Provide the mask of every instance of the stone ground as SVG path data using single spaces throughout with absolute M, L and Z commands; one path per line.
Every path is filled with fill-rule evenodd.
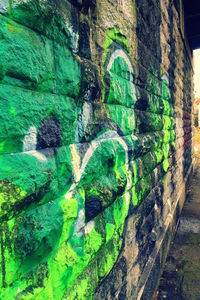
M 183 209 L 175 238 L 172 243 L 163 274 L 160 280 L 159 286 L 156 298 L 156 300 L 200 300 L 200 129 L 198 128 L 195 133 L 195 155 L 197 160 L 196 167 L 188 192 L 188 196 Z

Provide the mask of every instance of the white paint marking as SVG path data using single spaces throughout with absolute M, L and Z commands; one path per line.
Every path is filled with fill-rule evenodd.
M 72 144 L 71 146 L 70 144 L 72 159 L 73 170 L 74 174 L 75 182 L 77 182 L 77 178 L 80 168 L 80 157 L 75 144 Z
M 24 137 L 23 144 L 23 153 L 29 155 L 33 156 L 39 160 L 39 161 L 46 162 L 47 160 L 46 156 L 40 152 L 36 150 L 37 140 L 37 130 L 35 126 L 31 126 L 26 133 Z
M 93 229 L 95 224 L 94 221 L 91 221 L 87 223 L 84 229 L 85 233 L 85 234 L 89 234 Z
M 42 162 L 46 162 L 47 160 L 46 156 L 38 151 L 34 150 L 30 150 L 32 151 L 27 151 L 23 153 L 29 155 L 36 157 L 34 158 L 36 158 L 40 161 Z
M 161 80 L 165 80 L 167 83 L 168 85 L 169 83 L 169 79 L 167 75 L 165 74 L 164 73 L 161 77 Z
M 75 32 L 72 26 L 68 21 L 69 20 L 65 20 L 65 24 L 67 28 L 71 35 L 71 37 L 72 47 L 74 52 L 78 52 L 78 45 L 79 37 L 78 33 Z
M 127 189 L 130 190 L 132 183 L 132 177 L 129 171 L 128 162 L 128 147 L 125 141 L 120 137 L 116 131 L 107 131 L 93 141 L 91 143 L 88 149 L 83 158 L 81 166 L 80 165 L 80 157 L 77 162 L 73 162 L 74 176 L 76 182 L 72 184 L 69 190 L 65 195 L 65 199 L 69 199 L 72 197 L 75 190 L 91 158 L 96 150 L 103 142 L 110 141 L 116 141 L 122 146 L 125 151 L 125 163 L 127 171 Z M 135 86 L 133 83 L 133 75 L 134 73 L 132 65 L 126 53 L 121 50 L 116 50 L 111 56 L 107 69 L 109 73 L 116 58 L 120 57 L 124 59 L 128 66 L 130 74 L 130 82 L 133 92 L 135 102 L 136 100 L 136 91 Z M 91 104 L 85 103 L 83 107 L 83 111 L 80 119 L 82 124 L 78 124 L 76 132 L 76 137 L 78 141 L 78 131 L 82 125 L 84 133 L 89 123 L 89 119 L 91 116 L 91 111 L 92 109 Z M 94 221 L 90 221 L 85 227 L 85 234 L 89 234 L 94 227 Z M 126 206 L 125 210 L 127 210 L 130 202 L 130 195 L 127 191 L 125 195 Z M 72 157 L 78 157 L 77 149 L 73 144 L 71 147 L 72 153 Z M 83 224 L 82 223 L 84 222 L 83 217 L 79 215 L 77 220 L 77 224 Z M 80 225 L 77 228 L 77 225 L 75 227 L 75 232 L 80 232 Z M 132 134 L 132 137 L 135 141 L 138 138 Z
M 84 229 L 83 228 L 85 224 L 84 220 L 85 216 L 84 210 L 82 208 L 79 212 L 79 214 L 75 224 L 75 229 L 74 227 L 75 234 L 76 236 L 81 237 L 83 235 L 83 231 L 80 229 Z
M 107 71 L 111 74 L 111 72 L 110 71 L 114 62 L 118 57 L 123 58 L 128 66 L 130 74 L 130 83 L 133 91 L 134 97 L 135 102 L 136 100 L 136 91 L 135 86 L 133 82 L 134 78 L 133 77 L 134 72 L 131 61 L 130 60 L 126 53 L 121 49 L 118 49 L 114 51 L 110 58 L 110 59 L 109 63 L 107 67 Z
M 37 130 L 35 126 L 31 126 L 26 133 L 24 137 L 23 144 L 23 152 L 27 151 L 36 150 L 37 140 Z
M 119 136 L 117 132 L 113 131 L 108 131 L 104 133 L 99 137 L 93 141 L 91 143 L 87 151 L 84 156 L 82 163 L 82 164 L 79 170 L 76 174 L 76 178 L 77 182 L 73 183 L 70 188 L 68 192 L 65 194 L 65 198 L 68 199 L 70 199 L 73 195 L 73 193 L 82 176 L 89 161 L 92 156 L 96 150 L 101 144 L 102 142 L 111 141 L 116 141 L 124 148 L 125 152 L 125 159 L 127 171 L 128 173 L 128 147 L 123 138 Z M 129 184 L 129 175 L 127 184 Z
M 78 122 L 76 130 L 76 142 L 79 142 L 79 137 L 83 137 L 86 131 L 87 127 L 92 119 L 93 115 L 92 104 L 87 102 L 85 102 L 82 109 L 78 119 Z

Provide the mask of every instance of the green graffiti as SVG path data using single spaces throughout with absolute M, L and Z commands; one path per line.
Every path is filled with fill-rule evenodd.
M 1 33 L 10 43 L 2 43 L 1 49 L 3 70 L 1 84 L 1 117 L 6 121 L 1 123 L 1 159 L 1 198 L 0 215 L 2 222 L 2 235 L 1 242 L 2 248 L 0 281 L 2 285 L 1 299 L 43 299 L 47 296 L 51 299 L 60 299 L 91 298 L 98 283 L 109 273 L 117 259 L 122 243 L 122 233 L 130 202 L 128 171 L 127 144 L 112 127 L 106 128 L 90 143 L 83 156 L 75 142 L 77 128 L 80 128 L 78 118 L 79 109 L 77 99 L 81 83 L 80 66 L 73 54 L 71 44 L 71 37 L 66 27 L 70 39 L 64 45 L 60 45 L 60 40 L 50 43 L 46 31 L 42 39 L 37 34 L 1 15 Z M 109 104 L 120 99 L 120 84 L 123 92 L 122 106 L 126 104 L 131 108 L 135 101 L 134 87 L 132 81 L 132 67 L 127 54 L 121 49 L 122 57 L 114 58 L 110 71 L 106 70 L 106 75 L 113 73 Z M 132 133 L 134 129 L 134 116 L 132 111 L 127 119 L 125 114 L 124 123 L 120 123 L 120 112 L 113 111 L 110 116 L 125 134 L 127 130 Z M 26 8 L 22 5 L 12 7 L 12 15 L 15 20 Z M 8 55 L 12 48 L 16 49 L 16 56 Z M 98 268 L 91 269 L 91 265 L 95 259 Z M 99 259 L 101 252 L 106 253 L 105 260 Z M 115 100 L 113 91 L 117 86 L 118 90 Z M 72 285 L 80 287 L 72 293 Z M 16 74 L 16 80 L 11 77 L 11 73 Z M 5 239 L 5 233 L 9 235 L 10 239 Z M 118 78 L 123 71 L 123 79 Z M 96 276 L 95 282 L 89 279 Z M 126 101 L 126 93 L 130 97 Z M 87 128 L 87 120 L 83 127 Z M 106 69 L 107 64 L 102 62 Z
M 170 164 L 168 158 L 169 160 L 170 147 L 174 147 L 175 138 L 174 127 L 173 110 L 171 102 L 172 101 L 171 99 L 169 87 L 169 82 L 168 78 L 165 74 L 160 78 L 162 79 L 162 83 L 161 98 L 162 99 L 164 108 L 163 113 L 164 126 L 163 127 L 163 148 L 162 146 L 164 156 L 163 167 L 165 171 L 166 173 L 168 169 Z
M 157 135 L 150 132 L 148 136 L 142 139 L 138 127 L 142 122 L 136 113 L 137 92 L 135 84 L 135 73 L 126 37 L 117 29 L 110 29 L 106 34 L 101 66 L 102 96 L 101 111 L 106 120 L 105 126 L 93 134 L 93 126 L 98 121 L 92 113 L 92 104 L 83 100 L 80 95 L 84 75 L 78 55 L 78 33 L 56 13 L 49 22 L 47 9 L 39 2 L 37 9 L 33 1 L 10 1 L 6 12 L 0 16 L 0 37 L 1 41 L 0 58 L 0 120 L 0 167 L 0 216 L 1 220 L 0 235 L 1 250 L 0 263 L 0 298 L 9 300 L 16 299 L 92 299 L 98 286 L 109 273 L 115 264 L 122 248 L 125 223 L 131 205 L 136 206 L 148 195 L 152 186 L 151 174 L 158 164 L 162 164 L 165 173 L 169 166 L 170 148 L 175 139 L 172 107 L 167 76 L 162 77 L 161 89 L 155 77 L 149 79 L 147 89 L 149 93 L 149 110 L 147 114 L 150 129 L 160 131 Z M 141 153 L 141 148 L 150 149 L 148 153 Z M 44 9 L 41 19 L 37 14 Z M 157 113 L 162 105 L 162 112 Z M 22 26 L 19 20 L 24 20 Z

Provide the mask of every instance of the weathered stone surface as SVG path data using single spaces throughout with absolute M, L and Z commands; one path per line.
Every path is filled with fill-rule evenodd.
M 154 294 L 160 270 L 163 266 L 166 253 L 184 197 L 185 181 L 191 168 L 193 152 L 192 147 L 192 69 L 179 30 L 179 15 L 171 1 L 119 0 L 88 1 L 17 0 L 0 2 L 0 223 L 0 242 L 1 246 L 0 265 L 0 299 L 115 299 L 151 299 Z

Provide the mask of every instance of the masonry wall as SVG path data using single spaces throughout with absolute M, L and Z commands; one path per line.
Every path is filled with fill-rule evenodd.
M 193 159 L 192 140 L 192 66 L 181 35 L 179 9 L 178 5 L 174 6 L 170 0 L 124 0 L 82 1 L 18 0 L 12 1 L 2 0 L 0 4 L 0 222 L 0 299 L 7 299 L 153 299 L 167 252 L 185 197 L 185 188 L 192 166 Z

